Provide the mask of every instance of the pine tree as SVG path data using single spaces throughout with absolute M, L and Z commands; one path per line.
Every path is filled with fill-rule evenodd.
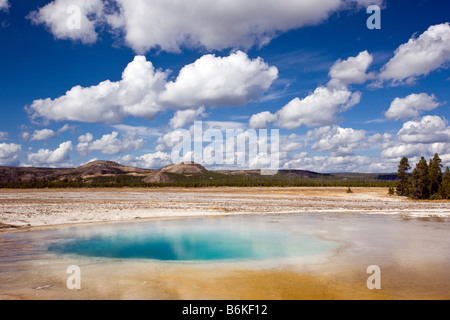
M 429 174 L 430 194 L 431 196 L 436 195 L 439 193 L 440 186 L 442 182 L 442 172 L 441 168 L 443 167 L 441 163 L 442 163 L 442 160 L 440 159 L 438 154 L 435 154 L 434 158 L 430 160 L 429 169 Z
M 447 167 L 445 172 L 443 175 L 442 182 L 440 188 L 440 194 L 443 199 L 450 199 L 450 171 L 449 167 Z
M 389 187 L 388 194 L 388 195 L 393 196 L 395 193 L 395 191 L 393 187 Z
M 396 190 L 397 195 L 402 196 L 407 196 L 409 195 L 410 183 L 410 177 L 408 173 L 408 172 L 411 168 L 411 167 L 408 161 L 408 158 L 404 157 L 405 158 L 402 158 L 398 167 L 398 175 L 399 181 L 397 185 Z
M 413 170 L 411 184 L 411 197 L 415 199 L 429 199 L 430 197 L 429 169 L 428 163 L 423 156 L 417 165 L 415 169 Z

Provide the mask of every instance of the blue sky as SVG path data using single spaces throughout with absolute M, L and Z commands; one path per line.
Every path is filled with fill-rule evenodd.
M 279 129 L 281 134 L 280 163 L 282 168 L 325 171 L 394 172 L 401 157 L 408 156 L 413 164 L 423 156 L 430 157 L 438 152 L 446 165 L 450 165 L 450 129 L 449 125 L 450 79 L 450 4 L 447 0 L 398 1 L 366 0 L 245 0 L 233 0 L 228 2 L 159 0 L 53 0 L 0 0 L 0 111 L 0 166 L 75 167 L 93 160 L 113 160 L 123 164 L 156 169 L 171 163 L 171 135 L 175 130 L 190 129 L 195 121 L 203 121 L 206 127 L 253 129 Z M 366 8 L 374 4 L 381 7 L 381 29 L 368 29 Z

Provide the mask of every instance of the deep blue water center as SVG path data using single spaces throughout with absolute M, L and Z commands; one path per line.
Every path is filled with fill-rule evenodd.
M 273 221 L 258 219 L 252 223 L 241 219 L 223 218 L 221 219 L 201 219 L 173 221 L 145 222 L 134 224 L 128 224 L 112 225 L 104 227 L 95 227 L 91 229 L 75 232 L 62 241 L 51 245 L 48 250 L 61 254 L 73 254 L 92 257 L 131 259 L 147 259 L 167 261 L 200 261 L 223 260 L 260 260 L 277 258 L 298 257 L 323 253 L 336 247 L 338 243 L 321 240 L 315 237 L 296 235 L 282 228 L 277 228 Z

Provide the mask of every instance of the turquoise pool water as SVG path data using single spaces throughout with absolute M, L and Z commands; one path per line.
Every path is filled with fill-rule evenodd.
M 164 261 L 181 261 L 258 260 L 307 256 L 324 253 L 337 247 L 340 243 L 325 241 L 313 236 L 297 235 L 279 227 L 269 219 L 255 219 L 251 222 L 244 219 L 222 218 L 220 219 L 188 219 L 176 221 L 143 222 L 126 225 L 95 227 L 80 234 L 67 235 L 66 239 L 50 245 L 48 249 L 52 252 L 59 254 L 71 254 L 90 257 L 129 259 L 148 259 Z

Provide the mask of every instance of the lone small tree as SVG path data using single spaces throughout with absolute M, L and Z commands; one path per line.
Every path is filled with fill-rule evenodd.
M 423 156 L 417 165 L 415 169 L 413 170 L 411 184 L 411 194 L 412 198 L 417 199 L 429 199 L 430 195 L 429 171 L 429 167 L 427 162 Z
M 388 195 L 393 196 L 395 194 L 395 190 L 394 187 L 389 187 L 388 194 Z
M 411 168 L 410 164 L 409 163 L 408 158 L 404 157 L 405 158 L 402 158 L 398 167 L 398 174 L 399 181 L 397 185 L 396 190 L 397 195 L 402 196 L 409 196 L 410 188 L 410 176 L 408 172 Z

